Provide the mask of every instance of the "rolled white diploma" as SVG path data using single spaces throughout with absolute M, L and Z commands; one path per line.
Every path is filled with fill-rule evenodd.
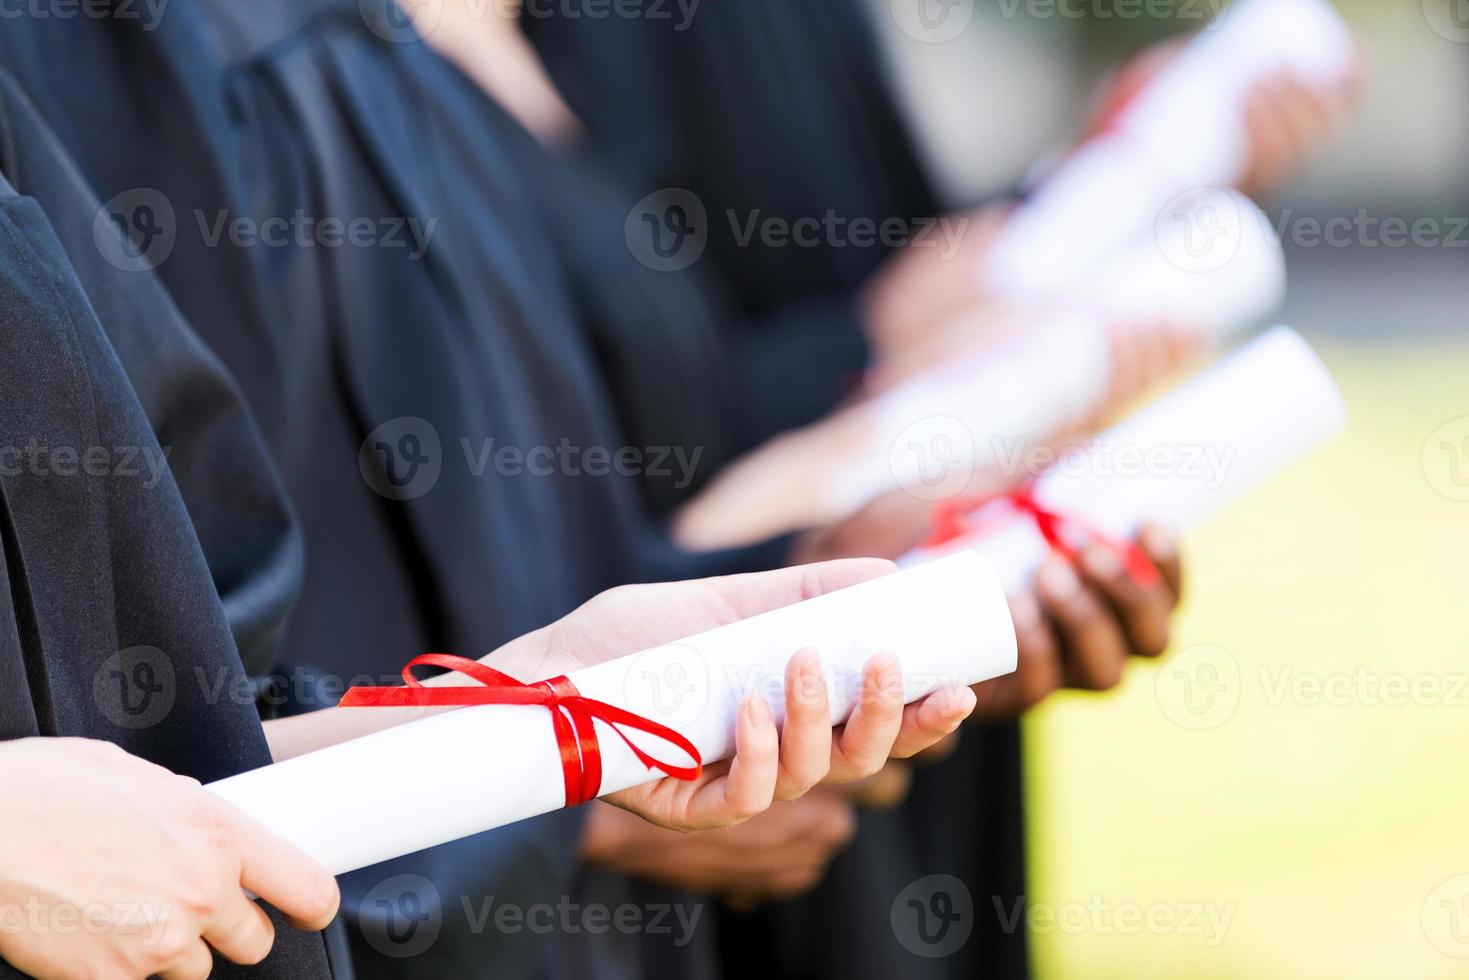
M 1253 86 L 1282 70 L 1324 86 L 1344 83 L 1356 58 L 1352 34 L 1327 0 L 1236 0 L 1159 72 L 1113 121 L 1106 133 L 1090 140 L 1065 159 L 1014 212 L 988 254 L 981 274 L 988 288 L 1013 298 L 1032 299 L 1067 287 L 1076 273 L 1092 268 L 1134 236 L 1153 227 L 1171 200 L 1181 193 L 1202 188 L 1234 186 L 1243 174 L 1249 151 L 1244 109 Z
M 1082 450 L 1063 459 L 1039 479 L 1034 493 L 1042 506 L 1081 521 L 1117 539 L 1131 538 L 1146 521 L 1182 530 L 1192 526 L 1326 441 L 1346 423 L 1344 401 L 1325 367 L 1301 337 L 1288 327 L 1276 327 L 1211 369 L 1103 433 Z M 1018 518 L 987 533 L 958 539 L 938 548 L 913 552 L 901 561 L 909 566 L 974 550 L 992 561 L 1009 595 L 1024 589 L 1050 550 L 1032 521 Z
M 845 721 L 859 697 L 862 665 L 875 653 L 892 651 L 902 667 L 907 703 L 950 685 L 971 685 L 1015 670 L 1016 642 L 1005 597 L 993 568 L 975 554 L 962 554 L 797 603 L 664 645 L 574 672 L 569 677 L 583 696 L 621 707 L 673 728 L 691 740 L 707 764 L 733 755 L 736 710 L 747 694 L 764 693 L 778 723 L 784 720 L 784 670 L 799 649 L 816 648 L 826 670 L 833 726 Z M 209 788 L 339 874 L 561 808 L 565 803 L 561 758 L 546 707 L 486 705 L 448 711 L 210 784 Z M 654 780 L 662 775 L 643 766 L 609 725 L 596 721 L 606 794 Z M 656 758 L 687 766 L 681 751 L 639 731 L 629 737 Z
M 887 491 L 902 488 L 936 499 L 977 470 L 995 465 L 1018 445 L 1046 439 L 1085 421 L 1101 408 L 1112 381 L 1108 331 L 1140 322 L 1168 321 L 1201 329 L 1209 342 L 1219 342 L 1269 316 L 1283 299 L 1286 278 L 1283 251 L 1266 215 L 1246 197 L 1234 191 L 1209 191 L 1183 197 L 1173 210 L 1176 217 L 1116 256 L 1076 290 L 1071 301 L 1035 311 L 1001 343 L 975 348 L 814 426 L 784 436 L 727 468 L 679 514 L 674 533 L 687 548 L 709 549 L 751 543 L 794 529 L 836 523 Z M 944 464 L 936 484 L 935 462 Z

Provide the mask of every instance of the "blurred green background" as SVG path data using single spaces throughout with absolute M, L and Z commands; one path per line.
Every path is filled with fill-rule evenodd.
M 1189 537 L 1190 596 L 1168 661 L 1134 668 L 1120 693 L 1106 698 L 1064 697 L 1041 710 L 1030 723 L 1031 902 L 1061 911 L 1081 905 L 1114 912 L 1032 930 L 1040 977 L 1114 978 L 1469 977 L 1469 922 L 1469 608 L 1465 604 L 1469 503 L 1441 494 L 1440 486 L 1469 499 L 1469 341 L 1399 339 L 1391 343 L 1317 343 L 1347 395 L 1353 418 L 1345 437 Z M 1153 927 L 1125 928 L 1124 905 L 1156 916 Z M 1433 433 L 1458 418 L 1452 455 Z
M 1279 319 L 1300 329 L 1327 360 L 1348 398 L 1352 423 L 1337 442 L 1190 535 L 1188 597 L 1168 660 L 1134 667 L 1120 693 L 1060 696 L 1029 720 L 1031 934 L 1040 978 L 1126 978 L 1469 977 L 1469 330 L 1469 111 L 1469 3 L 1464 0 L 1360 0 L 1338 4 L 1362 42 L 1370 75 L 1360 116 L 1344 140 L 1269 209 L 1287 232 L 1314 218 L 1432 219 L 1439 241 L 1393 248 L 1366 233 L 1341 246 L 1288 242 L 1291 296 Z M 1115 15 L 1125 4 L 1075 3 L 1088 17 L 1044 15 L 1047 5 L 977 0 L 974 23 L 956 43 L 919 45 L 888 31 L 895 73 L 917 118 L 933 166 L 954 200 L 971 200 L 1012 185 L 1032 160 L 1074 132 L 1102 70 L 1149 41 L 1192 27 L 1213 0 L 1152 7 L 1193 13 L 1180 21 Z M 977 895 L 978 915 L 999 913 Z

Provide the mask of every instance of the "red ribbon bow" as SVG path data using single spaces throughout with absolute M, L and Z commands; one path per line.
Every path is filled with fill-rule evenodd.
M 687 738 L 670 728 L 616 706 L 582 696 L 567 677 L 561 676 L 529 685 L 473 660 L 448 654 L 430 653 L 413 658 L 402 670 L 405 687 L 356 686 L 346 692 L 339 705 L 345 707 L 427 707 L 487 705 L 540 705 L 549 708 L 562 760 L 567 806 L 576 806 L 599 796 L 603 763 L 594 723 L 598 718 L 614 730 L 644 765 L 686 782 L 698 778 L 703 768 L 699 751 Z M 686 753 L 694 765 L 686 767 L 661 762 L 637 746 L 623 728 L 644 732 L 662 739 Z M 480 686 L 425 687 L 412 673 L 419 666 L 439 667 L 468 676 Z
M 1049 508 L 1036 498 L 1036 482 L 1032 480 L 1011 491 L 977 498 L 957 498 L 936 504 L 933 515 L 933 531 L 922 547 L 936 548 L 972 534 L 984 535 L 995 530 L 993 525 L 972 527 L 965 524 L 964 517 L 994 506 L 1006 505 L 1012 514 L 1030 519 L 1053 551 L 1072 564 L 1077 558 L 1076 538 L 1092 541 L 1115 553 L 1136 583 L 1146 589 L 1158 584 L 1161 575 L 1148 556 L 1133 542 L 1115 539 L 1100 529 L 1080 519 Z

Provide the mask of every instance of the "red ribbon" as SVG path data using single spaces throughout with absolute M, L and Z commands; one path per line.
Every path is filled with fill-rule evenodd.
M 1117 540 L 1098 528 L 1080 519 L 1054 510 L 1041 503 L 1035 495 L 1036 482 L 1032 480 L 1011 491 L 977 498 L 957 498 L 936 504 L 933 515 L 933 531 L 922 547 L 936 548 L 972 534 L 984 535 L 993 531 L 993 527 L 965 525 L 964 518 L 972 514 L 1003 505 L 1014 515 L 1031 520 L 1053 551 L 1069 562 L 1075 563 L 1078 553 L 1074 540 L 1079 538 L 1097 543 L 1117 555 L 1135 582 L 1147 589 L 1159 583 L 1160 573 L 1145 553 L 1134 542 Z
M 594 723 L 599 718 L 616 732 L 645 766 L 686 782 L 698 778 L 702 770 L 701 756 L 694 744 L 673 729 L 610 704 L 583 697 L 567 677 L 561 676 L 529 685 L 473 660 L 448 654 L 430 653 L 413 658 L 402 670 L 405 687 L 356 686 L 348 690 L 340 702 L 341 707 L 429 707 L 486 705 L 540 705 L 549 709 L 562 760 L 567 806 L 576 806 L 599 796 L 603 763 Z M 639 748 L 623 729 L 645 732 L 665 741 L 686 753 L 694 765 L 685 767 L 662 762 Z M 425 687 L 413 674 L 414 667 L 435 666 L 471 677 L 479 686 Z

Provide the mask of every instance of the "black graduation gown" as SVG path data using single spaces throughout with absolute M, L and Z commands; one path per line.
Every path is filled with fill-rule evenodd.
M 215 152 L 228 135 L 222 100 L 209 98 L 217 76 L 201 38 L 196 11 L 188 4 L 169 5 L 169 14 L 153 22 L 133 16 L 59 18 L 30 15 L 0 20 L 0 62 L 12 73 L 92 191 L 110 204 L 109 211 L 131 218 L 132 207 L 156 205 L 157 190 L 172 211 L 169 226 L 178 238 L 148 276 L 146 256 L 118 270 L 90 243 L 72 257 L 88 281 L 158 279 L 187 318 L 207 328 L 209 346 L 236 372 L 255 378 L 274 376 L 277 353 L 261 333 L 263 291 L 247 256 L 222 248 L 204 249 L 196 212 L 212 214 L 238 196 L 228 152 Z M 240 467 L 227 481 L 179 464 L 178 450 L 174 451 L 175 468 L 247 668 L 261 676 L 274 664 L 276 639 L 301 577 L 301 541 L 270 466 Z M 155 427 L 167 424 L 167 388 L 154 392 L 155 379 L 143 377 L 135 383 Z M 108 288 L 92 296 L 106 326 L 115 330 L 113 311 L 125 308 L 135 290 Z M 251 414 L 268 432 L 278 428 L 282 399 L 252 399 Z M 117 0 L 118 9 L 135 14 L 142 9 L 128 0 Z M 211 506 L 219 492 L 228 506 Z
M 699 461 L 692 473 L 643 473 L 640 481 L 648 509 L 663 516 L 699 490 L 717 471 L 756 443 L 759 424 L 752 422 L 752 399 L 729 352 L 737 330 L 737 313 L 715 279 L 696 266 L 671 274 L 642 264 L 626 244 L 626 219 L 637 198 L 595 145 L 578 145 L 553 152 L 525 134 L 511 142 L 536 182 L 533 188 L 567 279 L 570 293 L 624 434 L 633 445 L 669 447 Z
M 890 91 L 864 8 L 855 0 L 743 0 L 739 3 L 701 4 L 692 19 L 562 17 L 556 5 L 543 4 L 521 21 L 574 110 L 648 190 L 671 186 L 695 191 L 709 216 L 709 245 L 699 265 L 719 276 L 744 305 L 742 380 L 764 405 L 777 407 L 770 428 L 802 423 L 827 412 L 841 392 L 840 376 L 853 362 L 812 339 L 810 310 L 839 309 L 887 256 L 883 247 L 770 248 L 739 242 L 734 227 L 754 215 L 792 219 L 823 216 L 915 219 L 936 213 L 937 204 Z M 1018 725 L 967 732 L 961 750 L 940 765 L 919 770 L 911 802 L 898 814 L 865 817 L 857 843 L 837 861 L 829 880 L 811 899 L 735 921 L 729 928 L 732 972 L 779 961 L 786 976 L 838 976 L 896 971 L 905 975 L 1022 976 L 1028 971 L 1025 932 L 1003 932 L 990 898 L 1008 907 L 1025 893 Z M 909 955 L 886 924 L 888 904 L 908 881 L 933 873 L 957 874 L 976 899 L 975 933 L 959 952 L 932 961 Z M 854 317 L 830 320 L 848 353 L 861 347 Z M 863 937 L 857 942 L 819 939 L 844 936 Z
M 420 43 L 384 39 L 393 29 L 357 2 L 219 3 L 203 4 L 225 69 L 224 89 L 238 124 L 248 193 L 246 216 L 260 220 L 296 214 L 370 220 L 401 244 L 258 249 L 290 354 L 281 358 L 293 421 L 277 449 L 305 529 L 308 557 L 304 597 L 284 638 L 287 656 L 340 675 L 389 674 L 411 654 L 437 648 L 475 655 L 560 615 L 600 590 L 621 583 L 770 567 L 785 544 L 698 557 L 678 552 L 646 511 L 634 476 L 586 473 L 591 458 L 576 456 L 550 475 L 485 466 L 487 449 L 615 449 L 627 445 L 530 189 L 535 183 L 513 141 L 530 139 L 469 82 Z M 579 813 L 565 811 L 346 877 L 347 909 L 358 916 L 357 967 L 362 976 L 518 976 L 538 970 L 549 938 L 531 931 L 477 934 L 462 904 L 480 907 L 487 896 L 526 907 L 574 898 Z M 414 873 L 431 883 L 417 899 L 442 911 L 441 935 L 424 955 L 403 957 L 384 945 L 384 912 L 364 901 L 386 877 Z M 407 449 L 432 457 L 424 479 L 400 492 L 389 485 L 389 467 L 406 478 Z
M 238 370 L 304 503 L 315 559 L 304 606 L 328 650 L 339 649 L 340 673 L 383 672 L 401 656 L 395 648 L 370 662 L 359 655 L 401 645 L 380 627 L 397 619 L 407 620 L 405 648 L 458 644 L 455 636 L 474 636 L 474 645 L 489 646 L 553 613 L 516 613 L 517 595 L 497 601 L 493 587 L 477 597 L 466 589 L 451 622 L 436 639 L 446 602 L 429 576 L 458 560 L 450 534 L 437 535 L 438 554 L 424 555 L 422 540 L 402 533 L 402 520 L 374 496 L 361 507 L 359 477 L 347 474 L 356 454 L 341 451 L 322 464 L 322 446 L 354 446 L 362 441 L 359 393 L 343 378 L 342 349 L 365 343 L 361 337 L 401 329 L 412 303 L 382 308 L 382 320 L 361 321 L 359 338 L 350 341 L 339 314 L 326 315 L 310 254 L 279 257 L 280 249 L 232 247 L 228 239 L 210 244 L 202 227 L 224 209 L 229 217 L 282 214 L 317 205 L 321 199 L 268 169 L 291 155 L 294 132 L 272 141 L 270 125 L 245 125 L 246 145 L 258 145 L 265 169 L 250 172 L 262 205 L 244 204 L 230 117 L 270 101 L 238 94 L 232 110 L 208 95 L 215 68 L 199 39 L 198 8 L 179 0 L 156 30 L 143 30 L 121 18 L 97 22 L 23 22 L 25 36 L 7 35 L 13 54 L 86 163 L 82 169 L 108 194 L 133 186 L 161 187 L 175 205 L 178 242 L 157 271 Z M 539 821 L 406 865 L 452 887 L 460 874 L 475 872 L 499 896 L 525 904 L 563 889 L 549 885 L 568 873 L 571 831 L 557 831 L 552 821 Z M 222 44 L 240 60 L 235 72 L 247 75 L 252 41 L 289 48 L 294 27 L 334 13 L 319 6 L 254 10 L 243 36 L 220 20 Z M 767 566 L 783 554 L 783 542 L 743 556 L 719 556 L 690 565 L 659 540 L 637 578 L 706 573 Z M 482 937 L 461 951 L 477 968 L 503 970 L 527 961 L 500 937 Z M 544 582 L 552 557 L 536 551 L 509 574 Z M 514 553 L 492 547 L 463 560 L 513 562 Z M 351 282 L 373 282 L 384 270 L 364 264 L 351 266 Z M 304 660 L 321 662 L 318 644 L 294 641 L 290 647 Z M 269 288 L 256 300 L 252 259 L 259 257 Z M 528 177 L 493 179 L 521 194 Z M 424 959 L 420 972 L 442 972 L 444 960 Z M 363 27 L 338 10 L 338 22 L 347 32 Z M 261 75 L 273 72 L 273 51 L 260 57 Z M 507 240 L 534 238 L 524 230 L 497 239 L 505 252 Z M 497 526 L 514 525 L 523 543 L 526 530 L 514 515 Z M 500 502 L 486 492 L 471 497 L 488 508 Z M 280 302 L 283 311 L 261 317 L 258 308 Z M 331 170 L 330 185 L 352 169 Z M 90 76 L 74 71 L 77 63 L 94 69 Z M 392 153 L 407 157 L 414 150 L 395 146 Z M 477 275 L 472 260 L 456 267 Z M 342 284 L 324 278 L 327 294 Z M 451 950 L 452 943 L 442 939 L 435 951 Z M 175 148 L 155 163 L 158 148 Z M 471 513 L 466 527 L 486 519 Z
M 255 705 L 196 525 L 223 532 L 233 525 L 239 555 L 263 556 L 266 572 L 241 574 L 259 608 L 284 609 L 293 586 L 292 557 L 271 557 L 282 511 L 265 457 L 234 388 L 149 275 L 75 267 L 71 261 L 118 245 L 109 222 L 93 228 L 98 205 L 7 73 L 0 71 L 0 419 L 0 553 L 0 737 L 71 736 L 104 739 L 172 770 L 209 782 L 270 761 Z M 298 932 L 278 919 L 275 946 L 267 961 L 249 970 L 218 963 L 215 976 L 308 978 L 332 976 L 322 936 Z M 251 642 L 275 629 L 258 616 L 244 616 L 236 626 Z M 228 487 L 232 476 L 244 481 L 237 494 Z M 0 975 L 19 975 L 0 963 Z
M 742 242 L 752 219 L 787 222 L 824 217 L 915 220 L 934 214 L 937 207 L 890 95 L 859 0 L 748 0 L 740 3 L 701 3 L 693 17 L 566 17 L 558 4 L 536 4 L 521 20 L 569 103 L 647 192 L 660 188 L 686 188 L 699 196 L 708 217 L 708 248 L 698 264 L 710 266 L 740 303 L 746 322 L 738 347 L 750 388 L 767 427 L 764 434 L 816 420 L 850 389 L 853 376 L 865 366 L 866 352 L 855 310 L 856 291 L 889 254 L 885 245 L 829 241 L 814 247 L 764 247 L 759 235 Z
M 386 676 L 406 658 L 431 647 L 483 651 L 558 614 L 569 601 L 561 595 L 542 607 L 507 616 L 526 595 L 496 595 L 496 586 L 465 579 L 458 597 L 440 596 L 440 579 L 454 583 L 453 569 L 431 567 L 397 516 L 361 504 L 362 478 L 348 479 L 340 466 L 311 466 L 318 455 L 356 467 L 355 397 L 343 393 L 336 361 L 339 342 L 321 321 L 320 307 L 297 307 L 316 287 L 302 280 L 296 292 L 270 280 L 282 270 L 262 246 L 235 246 L 227 236 L 211 242 L 203 230 L 223 212 L 229 220 L 253 215 L 218 64 L 200 8 L 185 0 L 175 0 L 158 24 L 148 29 L 126 18 L 22 19 L 7 22 L 3 51 L 64 130 L 88 177 L 106 197 L 138 187 L 159 189 L 173 205 L 176 242 L 157 268 L 209 342 L 236 370 L 251 404 L 262 408 L 270 443 L 303 501 L 316 556 L 297 627 L 283 647 L 288 683 L 275 693 L 294 699 L 282 707 L 291 711 L 322 707 L 336 691 L 310 683 L 318 674 Z M 409 867 L 444 889 L 441 894 L 457 911 L 458 877 L 467 874 L 501 900 L 526 905 L 565 892 L 560 882 L 571 873 L 578 820 L 574 814 L 524 824 L 465 843 L 452 854 L 431 853 Z M 504 540 L 477 544 L 485 559 L 534 568 L 552 559 L 529 547 L 530 531 L 512 514 L 482 535 L 501 534 Z M 513 941 L 486 936 L 474 944 L 475 966 L 495 970 L 535 960 L 542 940 L 529 936 L 516 951 Z M 472 640 L 458 627 L 437 632 L 443 606 L 452 601 L 481 628 Z M 355 893 L 344 884 L 344 910 L 351 916 L 371 889 L 371 880 Z M 448 533 L 439 533 L 439 563 L 457 548 Z M 282 197 L 280 214 L 311 203 Z M 437 897 L 405 892 L 390 897 L 401 902 Z M 363 325 L 364 336 L 381 326 L 374 321 Z M 285 262 L 308 277 L 315 270 Z M 487 587 L 481 598 L 471 594 L 478 583 Z M 392 872 L 386 868 L 373 871 L 379 881 Z

